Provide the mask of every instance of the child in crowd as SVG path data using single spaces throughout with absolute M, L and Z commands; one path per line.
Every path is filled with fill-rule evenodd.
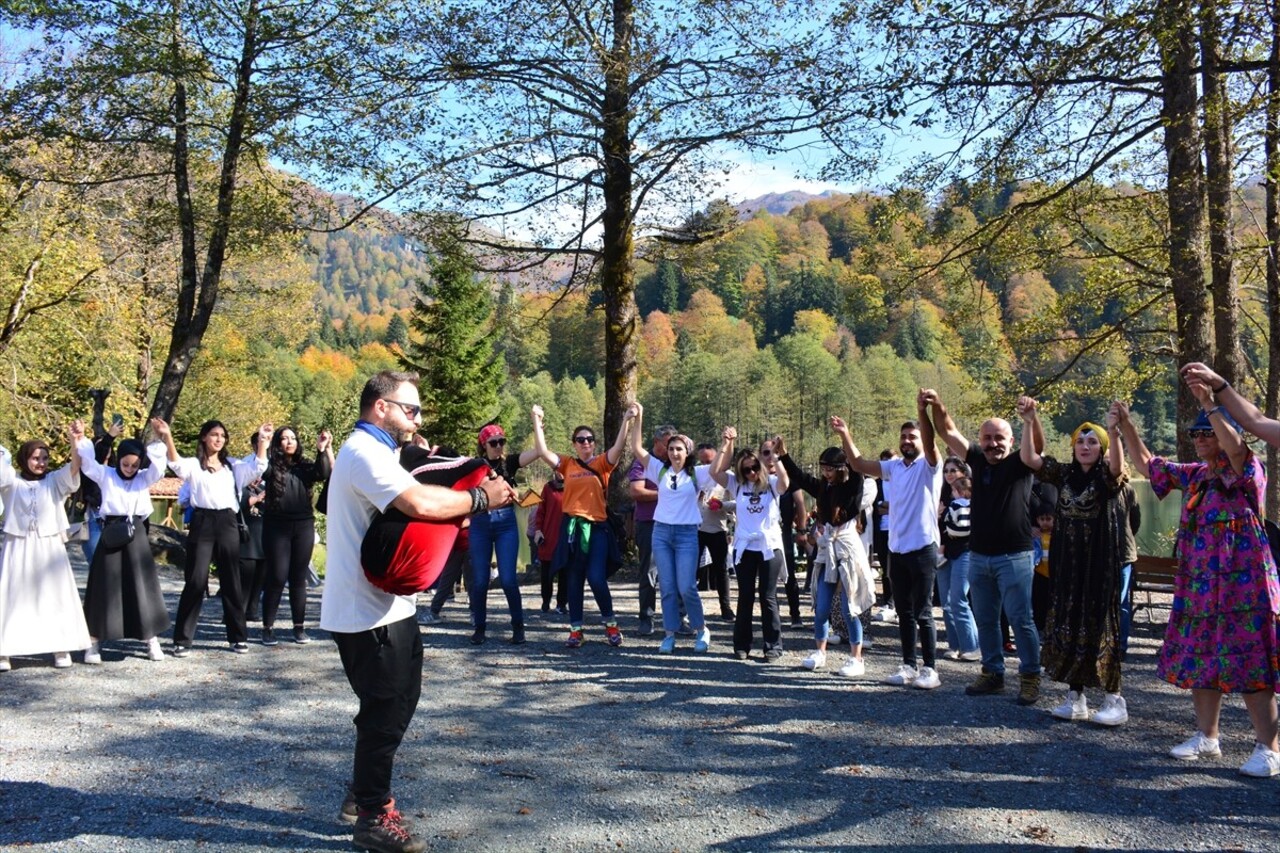
M 1054 525 L 1054 510 L 1051 505 L 1041 503 L 1034 509 L 1037 529 L 1033 536 L 1033 558 L 1035 562 L 1035 570 L 1032 587 L 1032 600 L 1033 616 L 1037 629 L 1043 633 L 1050 602 L 1050 590 L 1049 555 Z

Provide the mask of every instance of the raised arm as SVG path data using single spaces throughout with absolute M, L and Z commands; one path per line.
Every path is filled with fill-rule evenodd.
M 1128 404 L 1117 400 L 1112 406 L 1110 412 L 1114 414 L 1120 431 L 1124 438 L 1131 461 L 1136 471 L 1144 477 L 1150 478 L 1149 464 L 1153 456 L 1141 439 L 1131 419 Z
M 777 466 L 776 471 L 774 475 L 777 481 L 777 492 L 779 496 L 786 493 L 790 488 L 790 477 L 785 466 Z M 804 501 L 802 493 L 797 492 L 793 496 L 793 502 L 799 508 L 803 508 Z
M 1201 383 L 1190 384 L 1190 389 L 1210 421 L 1221 448 L 1227 455 L 1234 471 L 1238 474 L 1242 473 L 1249 451 L 1241 436 L 1230 422 L 1224 416 L 1224 407 L 1215 404 L 1213 392 L 1208 385 Z
M 178 462 L 181 458 L 176 449 L 169 424 L 159 417 L 150 419 L 150 424 L 153 432 L 158 440 L 164 444 L 166 452 L 166 458 L 169 463 Z
M 624 415 L 624 424 L 628 416 L 634 420 L 630 433 L 630 446 L 633 456 L 643 466 L 647 466 L 650 454 L 643 446 L 643 406 L 637 401 L 631 404 Z
M 543 423 L 544 413 L 541 405 L 534 405 L 531 410 L 531 415 L 535 444 L 535 449 L 538 455 L 554 469 L 558 467 L 560 461 L 558 455 L 549 450 L 546 443 Z
M 917 396 L 917 420 L 921 435 L 925 460 L 931 468 L 937 466 L 939 459 L 936 443 L 936 436 L 929 410 L 931 401 L 937 397 L 936 391 L 932 389 L 920 389 Z
M 708 475 L 722 488 L 728 488 L 727 468 L 734 454 L 734 446 L 737 435 L 736 428 L 732 426 L 726 426 L 722 433 L 722 445 L 713 462 Z
M 1115 479 L 1119 479 L 1123 472 L 1123 440 L 1119 428 L 1118 419 L 1113 406 L 1106 416 L 1106 425 L 1109 437 L 1108 458 L 1108 464 L 1111 475 Z
M 773 442 L 778 461 L 783 467 L 790 483 L 794 483 L 798 488 L 803 489 L 816 497 L 821 490 L 822 482 L 819 478 L 809 474 L 800 469 L 790 457 L 786 449 L 782 435 L 777 435 Z
M 73 480 L 78 480 L 81 469 L 81 459 L 79 453 L 77 452 L 79 441 L 85 437 L 84 422 L 77 418 L 68 426 L 68 433 L 71 452 L 69 464 L 70 474 Z
M 1204 385 L 1210 390 L 1216 399 L 1245 429 L 1273 446 L 1280 446 L 1280 421 L 1268 417 L 1252 402 L 1241 395 L 1221 376 L 1202 363 L 1194 362 L 1183 366 L 1180 372 L 1195 395 L 1195 385 Z
M 927 400 L 932 410 L 932 425 L 952 453 L 962 459 L 967 458 L 970 442 L 960 433 L 940 397 L 934 392 L 929 395 Z
M 606 453 L 606 458 L 610 465 L 616 466 L 625 451 L 628 438 L 632 434 L 633 421 L 638 418 L 639 402 L 631 404 L 624 413 L 615 441 Z M 635 439 L 639 439 L 641 433 L 637 430 L 635 434 Z
M 879 479 L 882 475 L 882 469 L 879 461 L 867 459 L 861 456 L 852 439 L 847 424 L 839 416 L 831 416 L 830 425 L 833 431 L 840 437 L 847 462 L 851 468 L 859 473 Z M 929 464 L 936 464 L 936 452 L 935 460 Z
M 1023 395 L 1017 401 L 1017 412 L 1023 419 L 1024 424 L 1020 449 L 1020 455 L 1024 464 L 1033 471 L 1040 471 L 1044 465 L 1043 457 L 1035 445 L 1034 434 L 1039 427 L 1039 421 L 1037 409 L 1037 403 L 1033 398 Z

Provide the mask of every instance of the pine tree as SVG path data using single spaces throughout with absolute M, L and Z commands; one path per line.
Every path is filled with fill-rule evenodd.
M 474 263 L 454 237 L 437 238 L 430 280 L 420 281 L 409 324 L 413 332 L 401 361 L 421 374 L 420 394 L 423 407 L 423 431 L 430 440 L 466 451 L 473 446 L 478 429 L 496 414 L 504 366 L 493 354 L 490 323 L 491 303 L 485 284 L 476 275 Z
M 398 346 L 402 349 L 407 345 L 409 338 L 409 333 L 408 326 L 402 315 L 398 312 L 393 314 L 388 324 L 383 340 L 387 345 L 394 345 Z

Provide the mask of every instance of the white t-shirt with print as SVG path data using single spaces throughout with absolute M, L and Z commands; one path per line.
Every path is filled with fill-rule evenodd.
M 658 495 L 654 517 L 655 522 L 677 525 L 701 525 L 701 514 L 698 503 L 699 491 L 715 483 L 710 476 L 710 465 L 699 465 L 694 467 L 694 477 L 690 476 L 683 470 L 674 475 L 669 467 L 655 456 L 651 455 L 646 467 L 646 478 L 657 484 Z
M 415 596 L 398 596 L 384 592 L 368 582 L 361 567 L 360 556 L 361 543 L 377 512 L 385 511 L 395 498 L 417 485 L 415 478 L 400 465 L 398 452 L 377 440 L 373 435 L 358 430 L 353 432 L 341 448 L 334 464 L 328 492 L 326 577 L 322 594 L 320 627 L 324 630 L 341 633 L 357 633 L 416 616 Z
M 769 560 L 773 551 L 782 551 L 783 547 L 777 479 L 776 475 L 769 475 L 765 489 L 757 493 L 752 485 L 740 485 L 733 472 L 727 472 L 727 490 L 736 502 L 736 515 L 737 521 L 734 537 L 735 563 L 740 562 L 742 552 L 748 550 L 759 551 Z

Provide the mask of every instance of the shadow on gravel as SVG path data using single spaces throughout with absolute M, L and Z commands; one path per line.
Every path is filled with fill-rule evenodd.
M 24 845 L 63 842 L 79 837 L 99 835 L 115 839 L 135 839 L 149 843 L 169 842 L 187 849 L 206 842 L 278 849 L 321 850 L 350 849 L 350 830 L 300 814 L 289 814 L 282 822 L 282 813 L 237 803 L 219 802 L 207 799 L 91 793 L 34 782 L 0 784 L 0 844 L 19 843 Z

